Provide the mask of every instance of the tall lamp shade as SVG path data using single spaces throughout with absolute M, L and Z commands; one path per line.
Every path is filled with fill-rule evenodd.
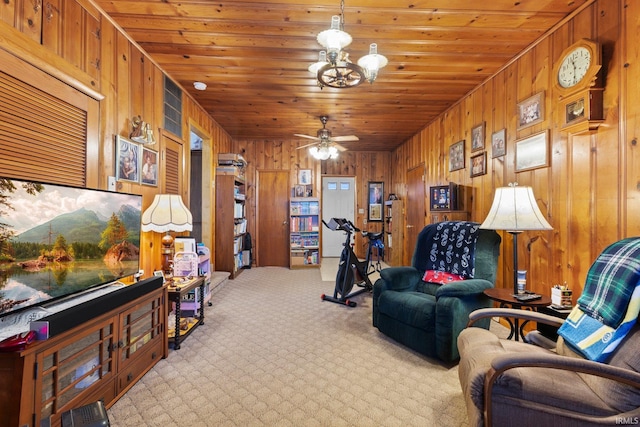
M 518 265 L 517 242 L 517 235 L 523 231 L 534 230 L 552 230 L 553 228 L 547 221 L 538 206 L 531 187 L 524 186 L 520 187 L 515 183 L 510 183 L 508 187 L 501 187 L 496 189 L 493 202 L 488 215 L 480 227 L 484 229 L 504 230 L 513 235 L 514 281 L 514 294 L 517 293 L 517 275 Z
M 154 197 L 152 204 L 142 213 L 141 230 L 145 232 L 152 231 L 160 233 L 166 233 L 162 240 L 163 247 L 163 269 L 166 273 L 170 273 L 170 269 L 171 247 L 173 243 L 173 238 L 168 232 L 179 232 L 190 231 L 193 229 L 192 222 L 192 215 L 188 208 L 183 203 L 181 196 L 173 194 L 159 194 Z

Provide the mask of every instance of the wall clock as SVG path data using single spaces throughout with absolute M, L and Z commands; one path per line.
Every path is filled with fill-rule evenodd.
M 602 67 L 601 60 L 601 48 L 599 44 L 587 39 L 583 39 L 564 49 L 553 69 L 554 87 L 558 95 L 560 122 L 562 131 L 569 132 L 574 134 L 595 131 L 603 121 L 603 79 L 600 72 Z
M 587 39 L 583 39 L 566 48 L 560 56 L 554 68 L 553 74 L 555 81 L 555 86 L 561 96 L 566 96 L 581 90 L 589 88 L 601 83 L 602 79 L 598 79 L 598 74 L 601 68 L 601 49 L 599 44 L 593 41 Z

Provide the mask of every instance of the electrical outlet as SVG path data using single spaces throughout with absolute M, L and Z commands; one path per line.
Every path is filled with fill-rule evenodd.
M 108 190 L 111 191 L 116 191 L 116 180 L 115 176 L 108 176 Z

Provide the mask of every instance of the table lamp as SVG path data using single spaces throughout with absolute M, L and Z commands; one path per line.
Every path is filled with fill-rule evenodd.
M 553 230 L 552 226 L 548 223 L 539 209 L 531 187 L 521 187 L 516 183 L 511 183 L 506 187 L 497 188 L 491 208 L 485 220 L 479 228 L 497 230 L 505 230 L 513 236 L 513 257 L 514 261 L 513 280 L 514 294 L 517 294 L 518 251 L 517 250 L 517 235 L 523 231 L 532 230 Z
M 160 233 L 166 233 L 162 240 L 163 247 L 162 252 L 163 257 L 162 266 L 163 271 L 167 274 L 171 274 L 172 245 L 174 239 L 169 232 L 183 232 L 192 230 L 192 215 L 189 210 L 184 204 L 180 195 L 170 194 L 156 194 L 152 203 L 144 212 L 142 216 L 142 221 L 141 230 L 145 232 L 152 231 Z

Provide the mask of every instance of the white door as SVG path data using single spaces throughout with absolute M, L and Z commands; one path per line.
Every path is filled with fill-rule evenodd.
M 355 223 L 355 177 L 322 177 L 322 219 L 328 223 L 332 217 L 345 218 Z M 333 231 L 323 226 L 322 237 L 322 257 L 339 257 L 342 251 L 345 237 L 344 232 L 338 231 Z

